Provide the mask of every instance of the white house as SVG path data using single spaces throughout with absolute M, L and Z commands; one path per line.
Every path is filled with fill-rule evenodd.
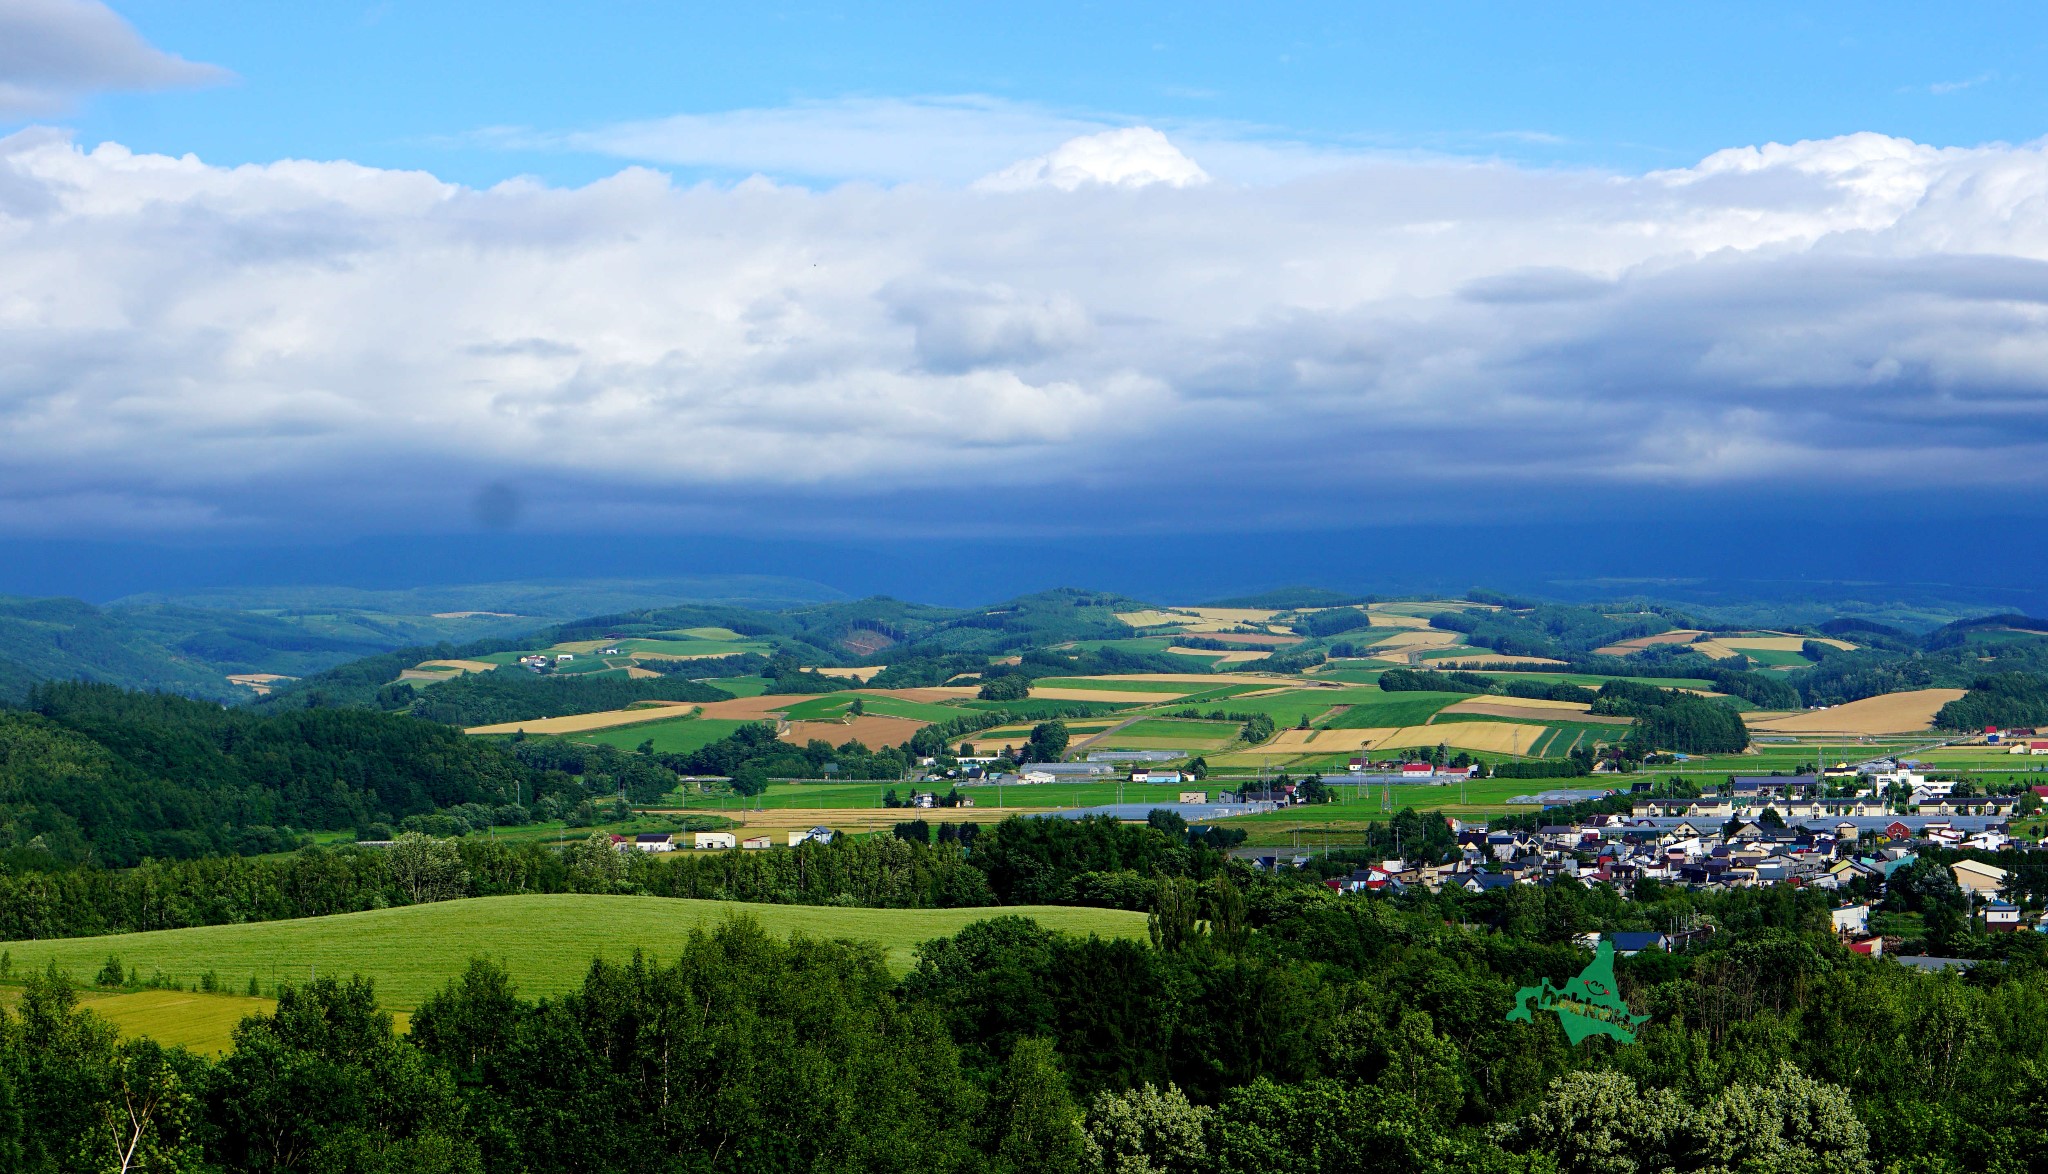
M 830 844 L 836 833 L 828 827 L 816 826 L 807 831 L 799 830 L 791 830 L 788 834 L 788 846 L 796 847 L 808 841 Z
M 673 837 L 667 833 L 644 833 L 634 836 L 633 847 L 644 852 L 668 852 L 674 849 Z
M 1866 904 L 1846 904 L 1832 909 L 1831 914 L 1834 932 L 1838 935 L 1863 936 L 1868 933 L 1868 922 L 1870 906 Z
M 699 832 L 694 834 L 694 848 L 699 849 L 735 849 L 738 845 L 738 839 L 732 832 Z

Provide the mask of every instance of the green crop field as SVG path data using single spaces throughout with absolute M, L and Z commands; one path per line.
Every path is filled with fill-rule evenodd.
M 956 719 L 964 715 L 959 707 L 910 701 L 889 697 L 860 696 L 865 713 L 876 715 L 899 717 L 935 723 Z M 825 694 L 796 703 L 783 712 L 790 720 L 825 721 L 837 720 L 846 714 L 857 696 L 852 694 Z
M 625 653 L 657 653 L 678 656 L 731 656 L 746 652 L 769 653 L 773 651 L 773 645 L 762 642 L 731 642 L 720 640 L 639 638 L 620 640 L 617 646 Z
M 1358 691 L 1359 697 L 1346 699 L 1352 708 L 1333 717 L 1324 728 L 1337 729 L 1351 729 L 1421 725 L 1446 706 L 1470 698 L 1471 694 L 1430 692 L 1386 692 L 1376 691 Z
M 756 676 L 741 676 L 737 677 L 714 678 L 706 679 L 705 683 L 738 697 L 750 697 L 766 694 L 770 684 L 768 678 Z
M 127 965 L 190 982 L 210 970 L 237 987 L 253 975 L 268 989 L 314 976 L 361 974 L 374 980 L 383 1006 L 410 1011 L 460 973 L 473 956 L 501 960 L 526 997 L 559 994 L 579 984 L 594 957 L 624 960 L 638 947 L 659 958 L 675 953 L 693 930 L 713 927 L 728 917 L 751 916 L 775 934 L 879 942 L 893 972 L 907 972 L 917 945 L 993 916 L 1024 915 L 1060 932 L 1141 938 L 1146 934 L 1146 915 L 1126 911 L 1048 906 L 936 910 L 900 910 L 746 904 L 647 897 L 562 894 L 479 898 L 318 918 L 69 939 L 1 943 L 17 968 L 42 968 L 52 962 L 75 978 L 88 978 L 112 955 Z
M 568 735 L 571 741 L 588 744 L 600 744 L 630 751 L 650 739 L 656 751 L 671 753 L 689 753 L 728 736 L 747 723 L 739 720 L 686 717 L 665 721 L 646 723 Z
M 1150 739 L 1181 738 L 1203 743 L 1228 742 L 1235 739 L 1241 729 L 1236 723 L 1167 718 L 1145 718 L 1137 721 L 1119 731 L 1114 738 L 1132 737 Z
M 275 1010 L 274 1000 L 226 994 L 165 990 L 120 992 L 80 986 L 76 991 L 79 1004 L 108 1020 L 123 1037 L 148 1037 L 167 1047 L 182 1047 L 199 1054 L 220 1055 L 230 1050 L 232 1029 L 246 1017 Z M 0 1005 L 11 1009 L 18 1004 L 24 990 L 13 986 L 0 988 Z M 73 979 L 89 977 L 73 971 Z

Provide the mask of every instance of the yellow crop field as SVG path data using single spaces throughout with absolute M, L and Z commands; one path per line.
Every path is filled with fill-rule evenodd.
M 1114 614 L 1116 619 L 1135 628 L 1155 627 L 1170 625 L 1187 625 L 1198 621 L 1198 617 L 1181 612 L 1156 609 Z
M 1457 702 L 1446 708 L 1445 712 L 1478 712 L 1477 707 L 1482 705 L 1540 711 L 1547 711 L 1552 716 L 1566 712 L 1585 714 L 1591 707 L 1588 703 L 1571 701 L 1497 696 L 1477 696 L 1467 701 Z
M 1209 622 L 1227 624 L 1266 624 L 1279 612 L 1269 609 L 1221 608 L 1196 607 L 1184 609 Z
M 1713 642 L 1731 649 L 1740 650 L 1778 651 L 1799 652 L 1808 640 L 1846 651 L 1854 651 L 1855 645 L 1837 639 L 1784 635 L 1765 635 L 1761 636 L 1735 636 L 1718 638 Z
M 1896 734 L 1928 730 L 1939 707 L 1964 696 L 1962 689 L 1926 689 L 1867 698 L 1825 710 L 1761 717 L 1747 722 L 1752 730 L 1775 733 L 1854 734 Z
M 1134 703 L 1160 703 L 1172 701 L 1187 695 L 1186 693 L 1103 689 L 1044 687 L 1034 687 L 1030 689 L 1029 697 L 1034 700 L 1123 702 Z
M 575 733 L 670 719 L 686 715 L 698 707 L 694 704 L 681 702 L 647 704 L 643 707 L 561 717 L 532 719 L 472 727 L 465 730 L 469 735 L 509 734 L 521 731 L 534 735 Z
M 1547 726 L 1482 721 L 1404 727 L 1376 744 L 1373 749 L 1446 745 L 1452 748 L 1528 756 L 1534 744 L 1549 730 Z
M 1368 609 L 1373 627 L 1378 628 L 1429 629 L 1429 618 L 1404 615 L 1377 610 L 1376 606 Z
M 814 670 L 821 675 L 864 682 L 882 671 L 888 666 L 865 666 L 863 667 L 821 667 Z

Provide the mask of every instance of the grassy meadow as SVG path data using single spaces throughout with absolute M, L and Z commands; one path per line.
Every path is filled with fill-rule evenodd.
M 1144 914 L 1103 909 L 1025 906 L 994 909 L 905 910 L 745 904 L 646 897 L 562 894 L 479 898 L 318 918 L 80 938 L 1 943 L 17 971 L 55 966 L 85 982 L 113 955 L 125 965 L 190 983 L 209 970 L 232 988 L 241 989 L 253 975 L 267 992 L 280 982 L 300 982 L 318 973 L 339 976 L 359 973 L 374 980 L 383 1007 L 411 1011 L 462 971 L 473 956 L 502 961 L 526 997 L 560 994 L 579 984 L 594 957 L 624 960 L 637 948 L 661 957 L 674 953 L 693 930 L 712 928 L 730 916 L 754 916 L 770 933 L 876 942 L 884 948 L 888 966 L 898 975 L 910 969 L 916 945 L 993 916 L 1022 915 L 1061 932 L 1140 938 L 1147 932 Z M 190 1019 L 212 1009 L 177 1000 L 160 1011 Z M 137 1030 L 148 1027 L 147 1012 L 136 1011 Z

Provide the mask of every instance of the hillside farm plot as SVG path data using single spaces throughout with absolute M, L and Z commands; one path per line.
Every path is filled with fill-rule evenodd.
M 651 740 L 655 751 L 663 753 L 690 753 L 730 736 L 747 723 L 735 720 L 689 717 L 569 735 L 571 740 L 579 743 L 607 745 L 622 750 L 631 750 Z
M 1565 720 L 1591 725 L 1627 728 L 1633 723 L 1631 717 L 1589 714 L 1587 704 L 1579 703 L 1486 696 L 1451 705 L 1440 713 L 1437 720 L 1442 721 L 1455 715 L 1475 715 L 1541 722 Z
M 866 713 L 929 722 L 944 721 L 963 716 L 962 709 L 923 702 L 909 701 L 887 695 L 848 692 L 821 695 L 793 704 L 783 712 L 789 720 L 836 720 L 848 713 L 857 698 Z
M 471 727 L 464 732 L 475 735 L 511 734 L 523 731 L 530 735 L 570 734 L 670 720 L 684 714 L 703 711 L 701 706 L 685 702 L 642 702 L 631 708 L 559 717 L 529 719 Z
M 1090 742 L 1090 749 L 1183 749 L 1196 752 L 1221 748 L 1235 742 L 1240 729 L 1235 723 L 1156 718 L 1140 720 Z
M 1619 641 L 1603 646 L 1595 650 L 1598 655 L 1622 657 L 1659 645 L 1678 644 L 1687 644 L 1708 635 L 1705 631 L 1694 629 L 1677 629 L 1671 631 Z
M 792 721 L 781 735 L 782 740 L 798 745 L 805 745 L 815 739 L 838 747 L 849 741 L 857 741 L 872 749 L 899 745 L 907 741 L 928 723 L 900 718 L 870 715 L 839 721 Z
M 1527 757 L 1536 756 L 1536 743 L 1550 732 L 1549 727 L 1522 723 L 1476 720 L 1413 726 L 1397 730 L 1374 746 L 1374 750 L 1425 748 L 1441 744 L 1450 748 Z
M 1757 733 L 1874 735 L 1911 733 L 1928 730 L 1940 706 L 1961 698 L 1965 691 L 1960 689 L 1928 689 L 1882 695 L 1848 703 L 1830 709 L 1782 715 L 1744 715 L 1752 731 Z
M 1177 700 L 1188 695 L 1187 691 L 1171 692 L 1033 685 L 1029 697 L 1034 700 L 1056 702 L 1062 701 L 1115 702 L 1138 704 L 1154 704 Z
M 561 894 L 477 898 L 335 916 L 70 939 L 0 943 L 19 967 L 39 970 L 53 962 L 76 979 L 91 976 L 112 954 L 125 964 L 191 983 L 210 970 L 236 986 L 254 976 L 269 990 L 281 981 L 300 982 L 314 973 L 371 977 L 382 1006 L 411 1010 L 463 972 L 473 956 L 500 959 L 525 997 L 559 995 L 579 985 L 595 956 L 625 962 L 637 948 L 660 960 L 675 956 L 692 931 L 714 927 L 732 916 L 752 916 L 773 934 L 879 942 L 894 974 L 908 971 L 916 945 L 990 917 L 1018 913 L 1059 931 L 1143 939 L 1147 926 L 1143 913 L 1050 906 L 941 910 L 883 910 L 747 904 L 632 896 Z
M 1261 659 L 1269 654 L 1265 650 L 1255 648 L 1230 651 L 1224 651 L 1192 648 L 1183 646 L 1169 645 L 1162 651 L 1174 655 L 1202 658 L 1218 664 L 1236 664 Z
M 1467 668 L 1477 671 L 1493 665 L 1507 665 L 1521 667 L 1565 666 L 1566 662 L 1550 658 L 1493 653 L 1485 649 L 1459 646 L 1435 649 L 1426 649 L 1416 654 L 1420 660 L 1430 662 L 1429 667 L 1447 671 Z
M 1349 707 L 1331 715 L 1324 725 L 1330 728 L 1395 727 L 1426 724 L 1441 710 L 1470 698 L 1471 694 L 1421 691 L 1391 692 L 1373 690 L 1356 699 L 1348 695 L 1343 703 Z

